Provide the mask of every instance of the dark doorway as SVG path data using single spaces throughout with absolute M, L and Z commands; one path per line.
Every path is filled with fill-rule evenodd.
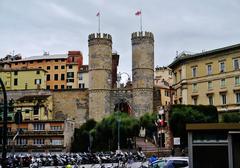
M 228 168 L 228 147 L 227 145 L 225 146 L 194 146 L 193 149 L 193 167 L 196 168 Z
M 233 167 L 235 168 L 239 168 L 240 166 L 240 134 L 232 134 L 232 142 L 233 158 Z
M 127 102 L 123 100 L 120 100 L 119 103 L 115 104 L 114 111 L 115 112 L 119 111 L 125 113 L 129 114 L 130 116 L 131 112 L 131 108 Z

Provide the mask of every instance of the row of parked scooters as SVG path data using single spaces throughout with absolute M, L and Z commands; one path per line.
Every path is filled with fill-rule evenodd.
M 97 153 L 65 153 L 53 154 L 47 153 L 49 154 L 42 153 L 44 154 L 17 154 L 12 156 L 8 156 L 7 161 L 7 167 L 11 168 L 20 167 L 30 167 L 32 168 L 44 166 L 59 166 L 72 165 L 93 164 L 114 163 L 119 163 L 121 162 L 122 164 L 132 162 L 142 162 L 146 161 L 146 158 L 143 152 L 99 152 Z

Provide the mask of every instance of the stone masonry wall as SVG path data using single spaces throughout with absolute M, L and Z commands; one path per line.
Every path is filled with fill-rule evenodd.
M 54 91 L 53 94 L 53 104 L 54 118 L 57 119 L 67 119 L 74 120 L 75 122 L 75 127 L 77 128 L 81 125 L 87 120 L 89 116 L 88 111 L 88 90 L 69 90 L 64 91 Z
M 154 38 L 152 33 L 150 32 L 134 32 L 136 33 L 132 33 L 132 65 L 133 87 L 133 108 L 135 115 L 135 116 L 139 117 L 145 113 L 146 112 L 153 112 L 153 86 L 154 80 L 153 82 L 154 76 Z
M 89 117 L 95 119 L 96 121 L 100 121 L 103 117 L 109 114 L 110 114 L 110 95 L 112 72 L 112 39 L 110 35 L 108 34 L 102 34 L 98 33 L 96 34 L 90 34 L 88 39 L 89 53 Z

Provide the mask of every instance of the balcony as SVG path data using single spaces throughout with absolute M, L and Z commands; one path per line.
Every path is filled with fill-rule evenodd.
M 63 131 L 39 131 L 35 130 L 37 131 L 25 131 L 21 134 L 19 135 L 21 136 L 25 136 L 23 137 L 27 136 L 31 136 L 29 137 L 36 136 L 63 136 Z M 15 132 L 8 132 L 9 137 L 10 136 L 13 136 L 17 133 Z

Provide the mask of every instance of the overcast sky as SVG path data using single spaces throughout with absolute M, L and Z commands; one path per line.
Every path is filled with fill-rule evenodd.
M 84 63 L 88 65 L 88 34 L 98 31 L 98 22 L 96 14 L 99 10 L 101 13 L 101 32 L 105 32 L 111 34 L 113 39 L 113 50 L 120 54 L 120 71 L 131 73 L 131 33 L 139 30 L 139 17 L 134 15 L 135 12 L 142 8 L 143 30 L 153 32 L 155 39 L 155 66 L 167 66 L 173 61 L 177 52 L 187 51 L 195 53 L 235 44 L 240 43 L 240 0 L 139 0 L 0 0 L 0 57 L 3 57 L 15 50 L 15 54 L 20 53 L 24 57 L 39 55 L 43 54 L 43 51 L 47 51 L 51 54 L 63 54 L 70 50 L 81 50 L 84 56 Z

